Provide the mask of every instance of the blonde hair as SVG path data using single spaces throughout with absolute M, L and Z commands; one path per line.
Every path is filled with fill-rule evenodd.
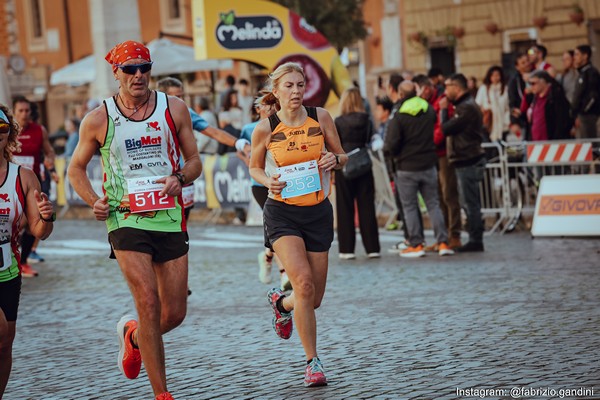
M 288 62 L 283 64 L 276 68 L 276 70 L 269 74 L 269 79 L 267 87 L 271 88 L 265 95 L 260 98 L 260 104 L 267 105 L 275 105 L 278 110 L 280 109 L 279 101 L 275 96 L 272 91 L 277 87 L 283 76 L 289 73 L 296 72 L 300 73 L 305 80 L 306 78 L 303 68 L 297 63 L 292 62 Z
M 342 115 L 351 113 L 356 112 L 365 112 L 364 104 L 358 88 L 349 88 L 344 91 L 341 96 L 340 103 L 340 110 Z

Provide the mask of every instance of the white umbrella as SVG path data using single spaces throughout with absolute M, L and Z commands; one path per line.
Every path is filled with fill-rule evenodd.
M 232 60 L 228 59 L 219 60 L 215 59 L 207 60 L 196 60 L 194 54 L 194 50 L 192 46 L 177 44 L 165 38 L 162 38 L 151 41 L 147 45 L 154 63 L 152 69 L 152 76 L 194 72 L 196 71 L 217 70 L 225 70 L 234 68 Z
M 80 86 L 94 81 L 96 77 L 96 70 L 94 56 L 90 55 L 68 65 L 55 71 L 51 74 L 50 83 L 51 86 L 63 84 L 73 86 Z
M 149 48 L 152 59 L 154 63 L 151 72 L 152 76 L 185 73 L 200 71 L 229 69 L 233 69 L 233 61 L 229 59 L 217 60 L 195 60 L 193 47 L 174 43 L 167 39 L 161 38 L 149 42 L 147 46 Z M 93 82 L 96 78 L 96 71 L 95 67 L 94 56 L 90 55 L 53 72 L 50 79 L 50 85 L 58 85 L 62 84 L 76 86 Z

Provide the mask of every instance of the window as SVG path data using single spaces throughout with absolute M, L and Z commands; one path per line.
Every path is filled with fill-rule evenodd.
M 162 29 L 164 32 L 178 34 L 182 34 L 186 33 L 186 23 L 184 13 L 184 0 L 161 0 L 160 4 Z
M 44 15 L 43 0 L 25 0 L 23 3 L 25 7 L 25 23 L 27 31 L 27 40 L 28 50 L 31 52 L 47 51 L 46 34 L 46 29 L 44 21 Z
M 33 39 L 42 38 L 43 36 L 42 15 L 40 5 L 40 0 L 30 0 L 31 20 L 31 28 Z

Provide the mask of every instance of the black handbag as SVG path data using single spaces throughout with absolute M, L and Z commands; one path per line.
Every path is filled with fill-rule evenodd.
M 372 167 L 372 161 L 368 151 L 368 147 L 361 147 L 353 150 L 347 153 L 348 159 L 347 163 L 344 166 L 342 172 L 346 179 L 354 179 L 359 177 L 371 171 Z

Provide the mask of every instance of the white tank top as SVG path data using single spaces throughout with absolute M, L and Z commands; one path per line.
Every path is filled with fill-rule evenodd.
M 103 188 L 108 197 L 110 212 L 107 222 L 108 231 L 124 227 L 171 232 L 185 231 L 180 195 L 175 201 L 176 209 L 140 214 L 132 218 L 129 208 L 128 180 L 159 176 L 168 176 L 179 169 L 180 154 L 175 125 L 168 107 L 168 96 L 164 93 L 156 91 L 150 95 L 155 96 L 155 108 L 146 119 L 139 121 L 127 119 L 117 106 L 114 96 L 105 100 L 105 104 L 108 115 L 108 127 L 104 145 L 100 148 L 105 174 Z
M 19 171 L 20 167 L 16 164 L 9 162 L 6 178 L 0 187 L 0 247 L 1 251 L 0 264 L 0 282 L 7 281 L 12 279 L 18 276 L 19 270 L 20 254 L 18 248 L 18 241 L 19 227 L 24 213 L 25 201 L 25 196 L 19 176 Z

